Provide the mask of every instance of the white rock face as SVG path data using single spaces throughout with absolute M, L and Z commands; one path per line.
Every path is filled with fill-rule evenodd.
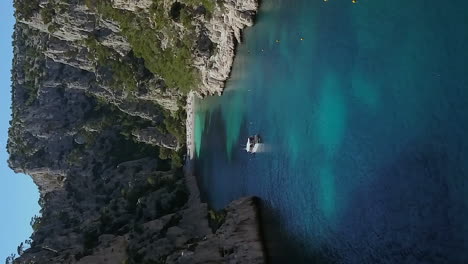
M 258 4 L 257 0 L 227 0 L 224 2 L 224 8 L 217 7 L 211 19 L 206 25 L 209 37 L 212 42 L 216 44 L 216 50 L 214 55 L 207 59 L 203 57 L 196 58 L 195 65 L 200 71 L 202 75 L 202 84 L 199 88 L 199 95 L 212 95 L 216 94 L 220 95 L 223 92 L 225 81 L 229 78 L 235 54 L 235 44 L 241 42 L 241 35 L 243 28 L 254 25 L 254 17 L 258 8 Z
M 134 12 L 140 10 L 148 9 L 152 4 L 154 2 L 151 0 L 112 0 L 112 4 L 114 8 L 122 9 Z
M 89 35 L 96 27 L 94 15 L 87 10 L 85 6 L 78 5 L 73 7 L 73 12 L 66 12 L 58 14 L 54 17 L 54 21 L 58 26 L 52 31 L 49 30 L 52 23 L 44 24 L 44 23 L 39 13 L 35 14 L 27 20 L 21 20 L 18 22 L 26 24 L 42 32 L 48 33 L 62 40 L 67 41 L 78 41 L 86 39 Z
M 180 149 L 180 145 L 177 139 L 174 135 L 161 133 L 157 128 L 153 127 L 149 127 L 145 129 L 139 129 L 141 130 L 135 129 L 132 133 L 136 141 L 156 146 L 161 146 L 165 148 L 176 150 Z
M 87 55 L 87 49 L 83 45 L 79 45 L 78 42 L 71 42 L 52 37 L 49 37 L 48 45 L 46 50 L 44 51 L 44 55 L 49 58 L 56 62 L 69 65 L 76 68 L 82 69 L 86 71 L 93 72 L 95 71 L 95 66 L 92 60 L 89 59 Z

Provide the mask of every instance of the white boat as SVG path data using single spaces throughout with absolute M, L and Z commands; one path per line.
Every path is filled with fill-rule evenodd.
M 260 136 L 258 134 L 256 135 L 255 135 L 248 137 L 247 143 L 245 149 L 248 153 L 255 153 L 260 150 L 261 145 L 262 145 Z

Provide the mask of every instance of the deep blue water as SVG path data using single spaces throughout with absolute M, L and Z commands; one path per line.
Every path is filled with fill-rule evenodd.
M 403 0 L 385 1 L 361 0 L 355 5 L 351 1 L 285 0 L 263 0 L 256 26 L 246 31 L 244 43 L 240 45 L 232 76 L 224 96 L 199 100 L 196 118 L 197 173 L 204 198 L 212 207 L 221 208 L 235 199 L 248 194 L 262 198 L 262 221 L 267 248 L 272 263 L 468 263 L 468 1 Z M 247 136 L 258 132 L 267 144 L 265 152 L 250 156 L 241 149 Z

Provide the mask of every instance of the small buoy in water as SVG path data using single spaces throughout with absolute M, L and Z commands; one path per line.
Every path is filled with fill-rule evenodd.
M 264 50 L 265 49 L 261 49 L 262 53 Z
M 324 0 L 322 1 L 327 2 L 329 0 Z
M 352 3 L 357 3 L 357 0 L 352 0 Z
M 279 43 L 281 41 L 277 39 L 276 42 L 277 43 Z
M 305 39 L 301 37 L 300 40 L 303 41 Z

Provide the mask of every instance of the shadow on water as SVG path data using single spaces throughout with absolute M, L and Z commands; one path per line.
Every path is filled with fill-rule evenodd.
M 204 141 L 201 147 L 200 153 L 200 157 L 196 157 L 196 162 L 194 167 L 201 193 L 202 200 L 209 203 L 213 208 L 220 209 L 226 206 L 229 202 L 247 194 L 243 185 L 245 174 L 235 165 L 240 162 L 246 162 L 250 156 L 244 155 L 245 142 L 237 142 L 228 156 L 227 152 L 229 151 L 226 143 L 228 135 L 226 126 L 224 125 L 222 112 L 220 108 L 215 108 L 209 115 L 209 122 L 205 122 L 202 136 Z M 246 123 L 242 121 L 240 129 L 241 139 L 247 132 Z
M 378 170 L 379 177 L 365 186 L 361 186 L 360 191 L 355 196 L 343 218 L 347 224 L 347 230 L 341 230 L 346 234 L 352 234 L 356 239 L 350 242 L 355 249 L 359 248 L 359 254 L 352 259 L 361 263 L 426 263 L 430 264 L 443 263 L 468 263 L 468 257 L 466 253 L 467 237 L 467 229 L 464 220 L 468 218 L 465 201 L 461 199 L 464 195 L 463 174 L 457 173 L 456 169 L 463 166 L 449 156 L 450 150 L 440 146 L 418 142 L 412 142 L 402 151 L 393 155 L 394 159 Z M 427 139 L 422 142 L 435 142 L 435 139 Z
M 341 258 L 335 250 L 329 247 L 323 246 L 316 249 L 310 249 L 306 242 L 297 237 L 294 237 L 288 232 L 284 228 L 286 220 L 280 215 L 270 206 L 264 200 L 259 201 L 260 209 L 260 220 L 265 248 L 268 258 L 268 263 L 299 263 L 322 264 L 330 264 L 341 263 Z

